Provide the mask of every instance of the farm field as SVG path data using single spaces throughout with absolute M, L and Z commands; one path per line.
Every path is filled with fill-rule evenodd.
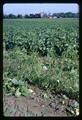
M 53 116 L 60 115 L 60 116 L 64 115 L 69 116 L 68 113 L 74 116 L 78 114 L 79 108 L 79 20 L 75 18 L 58 18 L 56 19 L 3 19 L 3 81 L 3 95 L 8 98 L 9 97 L 16 99 L 22 99 L 22 97 L 24 97 L 31 100 L 32 96 L 36 99 L 37 94 L 41 93 L 40 94 L 37 98 L 42 97 L 43 101 L 45 101 L 44 106 L 47 104 L 47 106 L 51 104 L 51 100 L 56 101 L 57 99 L 58 103 L 53 103 L 58 105 L 59 103 L 61 109 L 60 110 L 62 109 L 62 103 L 64 107 L 63 110 L 65 112 L 56 112 L 56 109 L 51 105 L 53 107 L 51 108 L 45 108 L 52 111 L 51 115 Z M 4 105 L 4 112 L 5 115 L 10 115 L 9 111 L 6 112 L 6 110 Z M 30 113 L 26 113 L 26 117 L 30 115 Z M 38 117 L 43 115 L 38 113 Z M 39 89 L 38 92 L 34 92 L 38 90 L 35 89 Z M 4 100 L 4 104 L 5 104 L 6 101 Z M 67 102 L 65 104 L 65 101 L 69 101 Z M 33 114 L 35 116 L 36 116 L 34 112 Z M 47 102 L 50 100 L 50 103 Z M 30 96 L 31 98 L 27 98 Z M 47 112 L 46 115 L 48 115 Z M 40 92 L 43 91 L 45 92 Z M 44 93 L 43 95 L 41 94 Z

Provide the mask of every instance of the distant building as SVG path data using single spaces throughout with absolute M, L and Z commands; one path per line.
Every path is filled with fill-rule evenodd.
M 50 16 L 49 19 L 50 19 L 54 18 Z
M 40 14 L 42 18 L 44 16 L 44 12 L 42 12 Z
M 55 16 L 52 18 L 56 19 L 58 17 Z

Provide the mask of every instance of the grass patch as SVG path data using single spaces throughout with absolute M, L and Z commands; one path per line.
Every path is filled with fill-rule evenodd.
M 8 84 L 9 87 L 9 82 L 6 81 L 10 78 L 12 79 L 15 78 L 19 81 L 23 81 L 24 87 L 26 83 L 25 82 L 36 85 L 41 88 L 47 90 L 51 91 L 55 91 L 56 93 L 61 92 L 59 93 L 63 92 L 67 94 L 71 97 L 73 98 L 77 98 L 79 95 L 79 83 L 78 69 L 71 68 L 73 69 L 69 70 L 69 69 L 64 70 L 65 66 L 65 64 L 69 64 L 69 61 L 65 62 L 65 58 L 64 60 L 61 56 L 61 58 L 55 58 L 50 56 L 44 57 L 39 57 L 37 53 L 33 53 L 30 55 L 25 54 L 24 52 L 19 49 L 15 48 L 17 49 L 15 49 L 7 54 L 5 55 L 8 55 L 4 57 L 5 62 L 6 62 L 7 61 L 7 65 L 6 67 L 6 63 L 4 65 L 4 72 L 3 76 L 4 80 L 4 88 L 8 87 L 6 86 Z M 16 90 L 21 87 L 19 85 Z M 13 90 L 10 88 L 12 90 L 8 91 L 11 92 Z M 48 69 L 43 69 L 46 67 Z M 21 89 L 19 90 L 22 90 L 22 86 Z M 6 91 L 7 93 L 7 90 L 5 90 Z M 7 84 L 5 83 L 7 82 Z

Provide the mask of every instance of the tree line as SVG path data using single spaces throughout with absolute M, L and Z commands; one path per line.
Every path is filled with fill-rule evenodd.
M 62 18 L 60 17 L 65 18 L 79 18 L 79 13 L 75 13 L 69 12 L 65 13 L 61 12 L 63 13 L 52 13 L 54 14 L 48 13 L 50 14 L 44 13 L 42 16 L 40 13 L 36 14 L 28 14 L 30 15 L 26 14 L 24 16 L 21 14 L 15 15 L 13 14 L 3 15 L 3 18 L 47 18 L 51 17 L 54 18 L 52 17 Z

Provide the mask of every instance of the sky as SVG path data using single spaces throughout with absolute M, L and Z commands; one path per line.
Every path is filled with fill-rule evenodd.
M 30 3 L 26 4 L 19 4 L 15 3 L 17 4 L 4 4 L 3 9 L 3 14 L 10 14 L 11 13 L 16 15 L 19 14 L 26 15 L 24 14 L 29 14 L 34 13 L 32 14 L 37 13 L 44 12 L 48 14 L 49 13 L 54 14 L 52 13 L 66 12 L 70 12 L 75 13 L 79 12 L 79 8 L 78 4 L 68 3 L 70 4 L 65 3 L 67 4 L 61 4 L 51 3 L 53 4 L 47 3 L 48 4 L 44 3 L 46 4 L 42 3 L 37 3 L 39 4 L 34 3 L 28 4 Z

